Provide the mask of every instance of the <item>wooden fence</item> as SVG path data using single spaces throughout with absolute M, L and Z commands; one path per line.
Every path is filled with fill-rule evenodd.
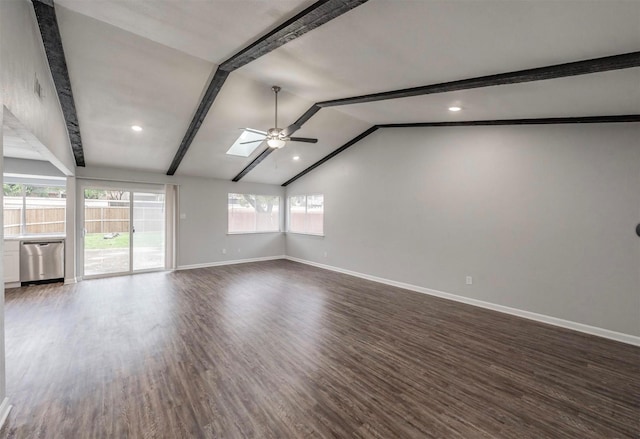
M 130 209 L 127 205 L 126 207 L 85 207 L 85 225 L 86 233 L 117 233 L 129 232 L 130 214 Z
M 65 233 L 65 221 L 66 209 L 62 207 L 27 207 L 26 212 L 25 231 L 21 231 L 22 217 L 22 208 L 4 208 L 4 236 L 15 236 L 23 233 L 32 234 L 46 234 Z M 120 207 L 113 207 L 85 207 L 85 227 L 88 233 L 124 233 L 129 232 L 130 210 L 128 206 Z M 164 231 L 164 210 L 160 207 L 135 207 L 136 219 L 135 223 L 136 231 L 142 232 L 151 231 Z
M 26 208 L 26 216 L 25 229 L 24 233 L 29 234 L 46 234 L 65 233 L 65 220 L 66 210 L 63 206 L 59 208 L 55 207 L 48 208 Z M 4 208 L 4 232 L 5 236 L 17 235 L 21 234 L 22 212 L 22 208 Z
M 305 233 L 316 234 L 323 234 L 323 212 L 315 212 L 311 211 L 305 214 L 304 212 L 299 212 L 291 211 L 289 217 L 290 224 L 289 224 L 288 230 L 304 231 Z

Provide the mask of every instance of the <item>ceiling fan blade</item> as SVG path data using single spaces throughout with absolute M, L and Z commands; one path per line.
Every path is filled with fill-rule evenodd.
M 267 134 L 267 132 L 262 131 L 250 128 L 239 128 L 245 131 L 251 132 L 252 133 L 264 135 L 266 136 Z
M 297 142 L 312 143 L 317 143 L 318 141 L 318 139 L 313 138 L 295 137 L 291 137 L 287 139 L 293 141 Z
M 262 142 L 267 139 L 265 138 L 266 139 L 261 139 L 250 141 L 244 142 L 240 142 L 240 144 L 247 144 L 259 142 Z

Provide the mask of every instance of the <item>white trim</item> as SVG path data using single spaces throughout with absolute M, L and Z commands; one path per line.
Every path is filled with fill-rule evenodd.
M 15 281 L 17 282 L 8 282 L 4 284 L 4 288 L 7 289 L 17 288 L 21 287 L 21 282 L 19 281 Z
M 237 264 L 266 261 L 283 259 L 287 259 L 287 256 L 283 255 L 273 256 L 243 259 L 237 260 L 231 260 L 215 262 L 196 264 L 178 266 L 176 270 L 186 270 L 211 267 Z
M 13 406 L 9 404 L 9 400 L 6 396 L 0 405 L 0 429 L 3 426 Z
M 153 268 L 151 269 L 142 269 L 133 271 L 117 272 L 102 274 L 90 275 L 86 275 L 82 278 L 77 278 L 80 280 L 84 279 L 85 280 L 102 279 L 107 278 L 127 276 L 150 273 L 162 272 L 171 271 L 164 268 Z
M 226 234 L 231 236 L 236 235 L 245 235 L 250 234 L 248 235 L 259 234 L 265 234 L 284 233 L 280 230 L 272 230 L 268 231 L 255 231 L 235 232 L 227 232 Z
M 310 261 L 288 256 L 285 259 L 357 277 L 384 284 L 467 304 L 500 312 L 536 321 L 601 337 L 637 346 L 640 346 L 640 337 L 588 325 L 532 312 L 509 307 L 440 291 L 370 275 Z
M 74 277 L 70 278 L 65 278 L 64 281 L 64 285 L 76 284 L 78 282 L 76 278 Z
M 285 233 L 290 234 L 292 234 L 306 236 L 325 237 L 325 235 L 324 234 L 308 233 L 302 232 L 288 231 Z

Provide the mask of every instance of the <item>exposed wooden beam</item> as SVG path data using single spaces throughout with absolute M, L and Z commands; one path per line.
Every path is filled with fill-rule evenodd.
M 309 108 L 302 116 L 298 118 L 295 122 L 284 129 L 284 134 L 289 136 L 301 128 L 304 123 L 305 123 L 322 108 L 315 104 Z
M 177 169 L 189 148 L 225 80 L 229 73 L 270 52 L 316 28 L 362 4 L 369 0 L 320 0 L 266 34 L 221 63 L 207 88 L 207 92 L 203 98 L 167 172 L 168 175 L 174 175 Z
M 234 55 L 220 65 L 221 69 L 231 72 L 293 40 L 368 1 L 369 0 L 322 0 L 317 2 L 283 23 Z
M 237 182 L 241 179 L 261 162 L 275 149 L 268 147 L 264 150 L 249 164 L 238 174 L 232 179 L 233 182 Z
M 33 0 L 33 5 L 50 69 L 67 128 L 69 138 L 76 165 L 81 167 L 85 166 L 84 154 L 79 124 L 69 76 L 54 6 L 52 0 Z
M 168 170 L 166 175 L 174 175 L 177 169 L 189 148 L 198 131 L 224 83 L 228 77 L 229 73 L 218 68 L 210 82 L 204 95 L 188 128 Z
M 528 82 L 594 73 L 636 67 L 640 66 L 640 51 L 581 61 L 560 64 L 538 68 L 510 72 L 424 86 L 389 91 L 365 95 L 319 102 L 310 107 L 295 123 L 286 128 L 287 135 L 291 135 L 302 127 L 321 108 L 362 103 L 424 95 L 509 84 Z
M 311 171 L 345 150 L 356 143 L 378 130 L 379 126 L 373 126 L 349 141 L 323 158 L 307 168 L 281 185 L 285 187 L 296 180 L 305 175 Z
M 326 107 L 374 102 L 382 100 L 403 98 L 416 96 L 503 85 L 529 82 L 559 78 L 630 68 L 640 66 L 640 52 L 632 52 L 623 54 L 581 61 L 504 73 L 430 85 L 371 94 L 327 101 L 316 103 L 321 107 Z
M 584 117 L 541 118 L 535 119 L 515 119 L 493 120 L 441 122 L 406 123 L 384 124 L 374 126 L 318 161 L 287 181 L 281 185 L 285 187 L 332 158 L 341 152 L 363 139 L 373 132 L 380 128 L 399 128 L 422 127 L 449 127 L 472 126 L 493 126 L 516 125 L 568 124 L 619 123 L 640 122 L 640 114 L 633 114 L 629 115 L 602 116 Z
M 599 116 L 583 117 L 540 118 L 518 119 L 488 120 L 464 121 L 431 122 L 413 123 L 401 123 L 381 124 L 377 126 L 380 128 L 397 128 L 420 127 L 449 127 L 472 126 L 490 126 L 513 125 L 533 125 L 556 124 L 582 124 L 605 123 L 615 123 L 640 122 L 640 114 L 634 114 L 630 115 Z

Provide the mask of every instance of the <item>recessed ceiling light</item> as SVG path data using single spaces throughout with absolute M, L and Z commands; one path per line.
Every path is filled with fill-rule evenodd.
M 142 127 L 141 127 L 137 125 L 132 125 L 131 128 L 134 131 L 138 132 L 142 131 Z
M 297 161 L 301 158 L 298 156 L 294 156 L 293 159 L 295 161 Z
M 457 112 L 461 110 L 461 107 L 457 106 L 452 106 L 447 109 L 452 112 Z

